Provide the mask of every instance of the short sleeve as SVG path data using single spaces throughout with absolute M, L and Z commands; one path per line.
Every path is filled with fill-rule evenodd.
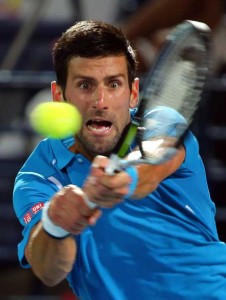
M 57 190 L 56 186 L 39 174 L 35 173 L 24 172 L 20 172 L 17 177 L 16 180 L 13 193 L 13 203 L 15 212 L 20 222 L 24 228 L 22 233 L 23 237 L 22 241 L 18 244 L 18 253 L 19 259 L 21 266 L 26 267 L 30 267 L 26 260 L 24 256 L 24 252 L 29 238 L 31 229 L 40 221 L 41 217 L 41 210 L 45 202 L 49 200 Z

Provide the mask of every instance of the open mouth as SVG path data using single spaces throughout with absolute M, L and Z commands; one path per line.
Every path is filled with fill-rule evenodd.
M 86 125 L 88 129 L 89 130 L 93 132 L 100 133 L 104 133 L 109 132 L 112 126 L 112 123 L 110 121 L 102 120 L 93 119 L 89 120 L 86 124 Z

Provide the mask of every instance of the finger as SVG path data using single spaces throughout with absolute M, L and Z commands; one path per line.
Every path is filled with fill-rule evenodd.
M 109 162 L 109 158 L 108 158 L 104 156 L 99 155 L 95 157 L 92 163 L 92 167 L 96 168 L 105 169 Z
M 70 229 L 70 232 L 73 234 L 79 234 L 83 232 L 81 231 L 83 231 L 87 228 L 88 224 L 82 223 L 78 223 L 74 224 Z
M 127 185 L 122 187 L 113 189 L 114 190 L 101 186 L 102 187 L 97 187 L 95 191 L 93 191 L 91 200 L 96 203 L 98 201 L 104 200 L 105 201 L 114 201 L 114 199 L 118 200 L 122 199 L 128 194 L 129 190 L 129 185 Z
M 94 225 L 96 224 L 97 220 L 101 217 L 102 213 L 102 211 L 98 209 L 96 209 L 96 211 L 95 209 L 93 213 L 88 219 L 89 225 L 93 226 Z
M 68 186 L 68 191 L 67 198 L 71 203 L 72 201 L 72 209 L 74 212 L 75 213 L 79 212 L 81 215 L 86 216 L 91 216 L 89 215 L 93 212 L 92 211 L 91 207 L 87 205 L 86 200 L 86 196 L 84 192 L 79 188 L 75 186 Z
M 102 176 L 105 172 L 105 167 L 107 164 L 108 159 L 106 157 L 102 156 L 98 156 L 96 157 L 95 157 L 92 163 L 89 176 L 94 178 L 98 178 Z
M 120 173 L 113 175 L 108 175 L 106 174 L 101 177 L 98 182 L 104 186 L 109 188 L 112 190 L 127 186 L 128 185 L 130 184 L 131 180 L 130 176 L 125 172 L 120 172 Z
M 88 217 L 86 217 L 82 216 L 79 212 L 70 210 L 71 211 L 63 211 L 58 217 L 57 225 L 61 226 L 62 227 L 66 230 L 70 232 L 74 229 L 73 228 L 79 224 L 84 224 L 81 226 L 86 226 L 89 224 L 88 219 Z
M 77 222 L 84 222 L 87 226 L 88 224 L 87 218 L 91 216 L 93 214 L 93 210 L 91 209 L 84 203 L 83 192 L 81 194 L 80 190 L 78 195 L 77 189 L 72 186 L 70 186 L 65 189 L 65 192 L 63 198 L 63 202 L 61 198 L 59 204 L 58 201 L 57 203 L 58 199 L 56 196 L 50 207 L 51 215 L 52 220 L 58 225 L 61 226 L 66 229 L 65 227 L 66 225 L 67 229 L 72 225 L 69 224 L 73 224 Z M 62 194 L 58 197 L 62 198 Z
M 102 213 L 100 210 L 96 209 L 93 213 L 85 222 L 81 221 L 78 222 L 74 224 L 72 228 L 70 228 L 70 232 L 74 234 L 81 234 L 88 226 L 92 226 L 96 224 L 97 221 L 100 217 Z
M 114 201 L 118 201 L 122 200 L 125 195 L 127 195 L 129 188 L 128 186 L 122 188 L 114 190 L 114 191 L 106 189 L 104 189 L 101 191 L 96 191 L 96 192 L 92 197 L 92 201 L 96 203 L 100 201 L 107 201 L 105 202 Z
M 94 225 L 98 219 L 100 217 L 101 213 L 100 211 L 96 209 L 97 210 L 92 211 L 92 215 L 91 215 L 88 217 L 81 216 L 78 211 L 71 212 L 67 214 L 61 215 L 58 222 L 61 227 L 73 234 L 77 234 L 81 232 L 86 228 L 91 225 Z M 91 218 L 91 222 L 90 220 Z

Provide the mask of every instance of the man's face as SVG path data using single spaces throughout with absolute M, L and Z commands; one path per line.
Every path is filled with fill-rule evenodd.
M 68 73 L 65 94 L 66 100 L 77 107 L 81 112 L 83 119 L 82 127 L 76 139 L 81 149 L 87 153 L 91 153 L 93 156 L 97 154 L 107 154 L 114 148 L 118 141 L 125 126 L 129 123 L 130 119 L 129 108 L 136 107 L 138 96 L 138 80 L 135 80 L 132 86 L 132 92 L 129 88 L 127 66 L 126 60 L 124 56 L 109 56 L 102 58 L 88 58 L 76 57 L 71 60 L 68 66 Z

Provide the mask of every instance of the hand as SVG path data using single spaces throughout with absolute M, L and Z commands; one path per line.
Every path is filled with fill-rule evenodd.
M 101 211 L 98 209 L 90 209 L 87 205 L 84 200 L 84 193 L 81 189 L 74 185 L 68 185 L 60 191 L 54 195 L 51 201 L 48 211 L 49 216 L 53 223 L 61 227 L 72 234 L 80 234 L 87 226 L 94 225 L 98 219 L 101 215 Z
M 95 203 L 100 207 L 106 208 L 110 208 L 116 205 L 124 200 L 125 195 L 127 195 L 129 191 L 129 186 L 131 179 L 129 175 L 125 172 L 121 172 L 113 175 L 109 175 L 105 173 L 105 169 L 109 162 L 109 158 L 102 156 L 97 156 L 94 160 L 91 169 L 90 175 L 87 179 L 83 189 L 87 195 L 89 199 Z

